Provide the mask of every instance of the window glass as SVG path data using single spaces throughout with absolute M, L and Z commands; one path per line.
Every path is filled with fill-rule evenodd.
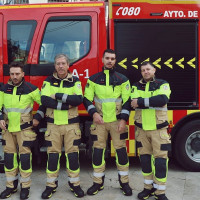
M 45 64 L 52 63 L 54 62 L 54 58 L 57 54 L 61 53 L 66 54 L 69 58 L 70 63 L 72 63 L 78 60 L 89 52 L 90 40 L 90 22 L 86 20 L 87 21 L 71 20 L 66 19 L 64 20 L 49 21 L 46 27 L 46 28 L 41 46 L 40 51 L 39 64 Z
M 28 56 L 32 40 L 36 26 L 36 21 L 30 20 L 28 21 L 9 21 L 8 24 L 7 40 L 8 58 L 8 64 L 9 64 L 13 61 L 20 61 L 24 63 L 26 63 Z

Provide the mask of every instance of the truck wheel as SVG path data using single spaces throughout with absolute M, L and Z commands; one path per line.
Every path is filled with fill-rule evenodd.
M 181 166 L 186 169 L 192 171 L 200 171 L 200 120 L 195 120 L 186 124 L 179 130 L 174 147 L 173 146 L 174 150 L 176 159 Z

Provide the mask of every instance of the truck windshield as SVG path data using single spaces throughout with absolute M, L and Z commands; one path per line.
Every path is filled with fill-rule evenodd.
M 60 53 L 66 54 L 69 58 L 70 64 L 71 64 L 83 57 L 89 52 L 90 42 L 90 22 L 87 20 L 80 20 L 68 19 L 64 18 L 66 19 L 61 19 L 53 21 L 49 21 L 47 24 L 43 38 L 42 44 L 41 44 L 39 60 L 39 64 L 46 64 L 53 63 L 55 55 L 59 54 Z
M 26 21 L 9 21 L 7 27 L 8 27 L 7 38 L 8 59 L 8 64 L 9 64 L 13 61 L 20 61 L 24 63 L 26 63 L 28 56 L 32 40 L 36 26 L 37 22 L 33 20 L 28 20 Z

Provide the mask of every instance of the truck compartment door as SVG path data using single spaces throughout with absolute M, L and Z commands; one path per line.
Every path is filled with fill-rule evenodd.
M 122 20 L 114 20 L 114 27 L 115 47 L 118 57 L 118 61 L 117 70 L 125 75 L 129 78 L 131 83 L 138 81 L 141 77 L 139 66 L 143 61 L 150 61 L 156 66 L 156 76 L 169 82 L 172 91 L 169 104 L 168 105 L 170 109 L 189 109 L 187 108 L 193 109 L 198 108 L 198 93 L 199 95 L 198 86 L 198 20 L 143 20 Z

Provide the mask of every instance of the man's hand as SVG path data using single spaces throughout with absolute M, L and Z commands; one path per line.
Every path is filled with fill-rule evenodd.
M 136 98 L 134 99 L 132 99 L 131 103 L 131 107 L 135 108 L 134 109 L 138 107 L 138 99 Z
M 0 120 L 0 127 L 2 130 L 6 130 L 6 124 L 4 120 Z
M 118 131 L 121 132 L 125 132 L 126 125 L 126 121 L 122 119 L 119 121 L 118 127 Z
M 104 123 L 103 119 L 100 115 L 99 113 L 95 112 L 93 115 L 93 121 L 98 124 L 103 124 Z
M 33 127 L 37 127 L 39 123 L 40 122 L 36 119 L 33 119 Z
M 53 94 L 49 96 L 53 99 L 56 99 L 55 94 Z

